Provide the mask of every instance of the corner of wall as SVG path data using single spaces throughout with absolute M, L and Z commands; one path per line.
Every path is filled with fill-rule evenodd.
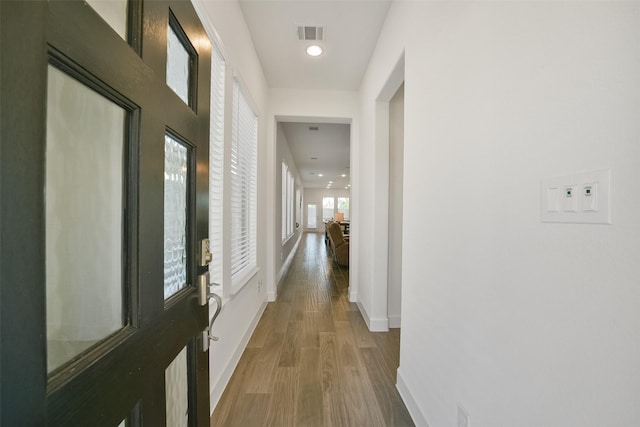
M 414 423 L 418 427 L 430 427 L 425 417 L 420 408 L 420 406 L 405 381 L 401 368 L 398 368 L 397 373 L 397 382 L 396 387 Z
M 389 329 L 389 319 L 385 317 L 378 318 L 374 318 L 370 317 L 365 308 L 363 304 L 359 300 L 356 303 L 363 318 L 368 328 L 372 332 L 387 332 Z
M 394 316 L 389 316 L 388 321 L 389 319 L 389 328 L 400 328 L 401 326 L 401 316 L 399 315 L 392 315 Z

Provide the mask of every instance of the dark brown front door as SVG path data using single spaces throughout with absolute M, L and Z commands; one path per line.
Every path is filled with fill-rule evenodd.
M 207 307 L 199 305 L 196 283 L 207 267 L 200 264 L 200 241 L 207 236 L 209 94 L 211 45 L 189 1 L 4 1 L 0 2 L 1 33 L 0 270 L 1 285 L 0 422 L 2 426 L 62 425 L 67 426 L 205 426 L 209 419 L 208 353 L 202 350 L 202 331 L 208 323 Z

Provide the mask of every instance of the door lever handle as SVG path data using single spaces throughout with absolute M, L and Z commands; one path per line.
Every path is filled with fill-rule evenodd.
M 209 325 L 203 332 L 203 351 L 207 351 L 209 346 L 209 341 L 218 341 L 219 338 L 211 334 L 214 322 L 219 315 L 222 307 L 222 300 L 219 295 L 211 291 L 211 286 L 221 286 L 215 283 L 209 284 L 209 271 L 199 276 L 198 288 L 199 294 L 199 303 L 203 306 L 207 305 L 212 298 L 216 301 L 216 310 L 210 321 Z
M 216 303 L 216 310 L 210 322 L 209 328 L 211 329 L 213 325 L 214 322 L 220 313 L 222 306 L 222 300 L 221 298 L 218 294 L 211 292 L 208 293 L 208 298 L 211 299 L 211 298 L 215 299 Z
M 208 292 L 208 299 L 213 298 L 216 302 L 216 310 L 213 316 L 210 321 L 208 329 L 208 340 L 213 341 L 218 341 L 218 337 L 212 335 L 211 333 L 214 323 L 216 319 L 220 313 L 222 306 L 222 301 L 220 296 L 212 292 Z

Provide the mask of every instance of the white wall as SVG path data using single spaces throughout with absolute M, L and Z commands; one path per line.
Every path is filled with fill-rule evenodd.
M 272 263 L 271 257 L 267 258 L 267 253 L 272 254 L 270 231 L 273 227 L 267 217 L 273 218 L 273 200 L 269 200 L 267 193 L 273 174 L 272 168 L 267 166 L 274 141 L 266 136 L 267 127 L 267 99 L 268 93 L 266 81 L 238 2 L 193 0 L 194 5 L 210 37 L 220 46 L 228 66 L 227 73 L 238 77 L 251 100 L 258 116 L 258 202 L 257 259 L 259 271 L 243 288 L 236 293 L 225 298 L 220 316 L 217 320 L 212 333 L 221 339 L 217 342 L 211 344 L 210 359 L 211 412 L 214 409 L 266 305 L 266 272 L 274 266 L 267 267 L 267 263 Z M 231 98 L 230 88 L 227 86 L 227 99 Z
M 401 318 L 402 272 L 403 193 L 403 181 L 404 173 L 403 169 L 404 139 L 404 86 L 401 86 L 389 103 L 389 205 L 388 258 L 388 300 L 387 313 L 389 320 L 389 327 L 400 328 Z
M 269 95 L 268 146 L 272 147 L 270 164 L 275 165 L 276 120 L 327 123 L 351 123 L 351 170 L 357 170 L 358 166 L 357 162 L 359 142 L 359 105 L 357 92 L 316 90 L 274 89 L 269 89 Z M 352 215 L 357 212 L 358 188 L 358 178 L 351 176 L 351 205 Z M 358 280 L 358 267 L 350 266 L 350 299 L 355 300 Z M 275 298 L 277 280 L 275 268 L 267 271 L 268 278 L 267 285 L 270 299 Z M 277 188 L 273 178 L 271 189 L 270 198 L 275 200 Z M 352 221 L 351 233 L 352 237 L 358 234 L 358 224 Z M 351 251 L 357 253 L 357 244 L 351 243 Z M 305 198 L 304 211 L 309 200 Z M 275 260 L 269 264 L 276 266 Z M 270 221 L 277 221 L 274 217 Z M 270 227 L 275 231 L 275 226 Z M 307 220 L 303 217 L 303 223 Z
M 391 61 L 385 64 L 384 78 L 376 82 L 379 86 L 373 91 L 367 89 L 366 73 L 360 93 L 361 112 L 360 145 L 354 157 L 359 166 L 352 174 L 363 185 L 358 197 L 358 210 L 353 218 L 363 233 L 351 237 L 351 244 L 355 246 L 351 253 L 356 255 L 350 267 L 359 271 L 357 286 L 351 300 L 357 302 L 360 311 L 369 329 L 373 331 L 387 331 L 389 327 L 388 306 L 389 220 L 389 210 L 390 196 L 389 192 L 390 144 L 390 101 L 404 81 L 404 52 L 400 49 Z
M 400 56 L 405 55 L 405 130 L 402 331 L 398 386 L 418 425 L 435 427 L 457 425 L 457 406 L 465 406 L 474 427 L 609 426 L 623 427 L 640 426 L 640 265 L 636 256 L 640 252 L 639 199 L 634 189 L 640 178 L 640 4 L 635 2 L 393 2 L 361 89 L 359 173 L 361 212 L 371 212 L 381 186 L 367 184 L 375 175 L 377 162 L 376 101 Z M 608 167 L 612 170 L 613 225 L 541 224 L 539 216 L 540 179 Z M 372 258 L 374 220 L 360 214 L 360 273 L 358 297 L 369 311 L 377 313 L 370 271 L 362 269 Z
M 302 194 L 302 181 L 300 176 L 284 132 L 281 125 L 277 124 L 276 151 L 276 158 L 274 167 L 276 184 L 275 199 L 275 231 L 274 248 L 276 268 L 278 272 L 277 284 L 286 273 L 299 242 L 303 229 L 300 220 L 300 202 L 295 194 Z M 294 232 L 284 243 L 281 238 L 282 234 L 282 175 L 281 170 L 283 161 L 286 163 L 294 177 L 295 182 L 294 187 L 294 215 L 295 221 L 301 226 L 294 228 Z

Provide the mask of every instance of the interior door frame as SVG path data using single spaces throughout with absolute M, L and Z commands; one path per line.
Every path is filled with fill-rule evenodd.
M 198 241 L 208 236 L 208 148 L 211 44 L 189 1 L 149 1 L 142 7 L 142 1 L 129 0 L 129 46 L 122 42 L 95 12 L 82 1 L 54 1 L 0 1 L 1 74 L 0 183 L 0 327 L 2 334 L 0 353 L 0 425 L 116 425 L 126 417 L 131 425 L 164 426 L 164 370 L 183 347 L 188 347 L 190 425 L 209 424 L 209 395 L 208 352 L 202 351 L 201 332 L 208 324 L 208 305 L 200 306 L 195 285 L 207 268 L 195 262 Z M 130 308 L 125 327 L 50 376 L 47 371 L 45 268 L 44 170 L 46 139 L 47 66 L 56 55 L 62 62 L 78 65 L 78 72 L 93 76 L 131 101 L 140 110 L 129 117 L 137 122 L 128 128 L 130 138 L 140 138 L 130 153 L 133 162 L 142 157 L 152 159 L 130 169 L 128 215 L 135 215 L 124 241 L 128 252 L 124 257 L 132 289 L 125 296 Z M 157 251 L 148 250 L 161 244 L 163 223 L 162 196 L 159 165 L 163 158 L 159 145 L 168 129 L 190 141 L 207 141 L 193 150 L 189 190 L 193 210 L 187 248 L 191 265 L 187 270 L 187 287 L 166 302 L 158 285 L 164 280 Z M 167 10 L 171 9 L 198 50 L 197 75 L 201 77 L 192 109 L 168 100 L 175 96 L 165 84 Z

